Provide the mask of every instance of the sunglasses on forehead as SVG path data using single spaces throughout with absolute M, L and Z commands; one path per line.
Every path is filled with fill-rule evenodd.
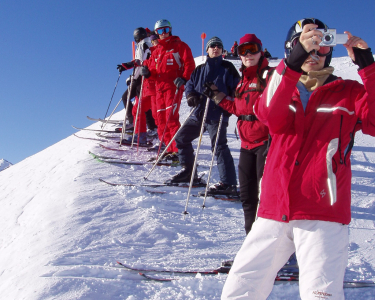
M 237 50 L 238 54 L 242 56 L 246 56 L 248 53 L 252 54 L 256 54 L 262 51 L 262 47 L 259 44 L 255 43 L 246 43 L 239 46 L 238 46 Z
M 319 56 L 327 56 L 332 53 L 333 49 L 332 47 L 324 46 L 320 46 L 320 49 L 315 53 Z M 289 47 L 291 52 L 293 48 L 294 48 L 297 43 L 299 39 L 299 35 L 292 40 Z
M 170 27 L 166 27 L 162 28 L 156 29 L 156 33 L 160 35 L 164 33 L 169 33 L 170 31 Z
M 215 43 L 214 43 L 210 45 L 209 48 L 213 48 L 218 47 L 216 48 L 222 49 L 223 48 L 221 44 Z

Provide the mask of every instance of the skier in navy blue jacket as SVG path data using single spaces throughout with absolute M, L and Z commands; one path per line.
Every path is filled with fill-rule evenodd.
M 174 183 L 185 182 L 190 182 L 194 161 L 194 151 L 191 142 L 199 136 L 207 98 L 203 94 L 205 87 L 205 83 L 213 82 L 221 92 L 234 96 L 235 89 L 240 80 L 240 75 L 232 63 L 222 59 L 223 43 L 218 37 L 213 37 L 207 42 L 206 49 L 208 54 L 206 62 L 195 69 L 185 87 L 185 91 L 187 102 L 190 107 L 195 107 L 195 111 L 177 135 L 175 139 L 178 150 L 178 155 L 182 170 L 166 182 Z M 208 132 L 211 140 L 211 146 L 213 151 L 215 143 L 221 114 L 224 113 L 222 126 L 220 131 L 216 153 L 217 163 L 220 178 L 220 182 L 210 187 L 207 194 L 237 194 L 236 185 L 237 183 L 234 162 L 229 148 L 227 144 L 227 131 L 229 116 L 222 108 L 218 106 L 211 99 L 210 101 L 205 124 L 205 128 Z

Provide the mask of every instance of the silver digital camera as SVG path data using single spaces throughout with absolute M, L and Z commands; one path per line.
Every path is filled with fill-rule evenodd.
M 321 31 L 323 34 L 322 40 L 319 46 L 327 46 L 332 47 L 337 45 L 338 44 L 344 44 L 347 42 L 348 38 L 349 37 L 345 34 L 338 34 L 336 33 L 336 29 L 327 29 L 326 31 L 323 29 L 315 29 Z

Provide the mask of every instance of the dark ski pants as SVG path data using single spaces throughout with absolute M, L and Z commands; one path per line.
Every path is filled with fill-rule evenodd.
M 188 119 L 183 127 L 178 134 L 175 139 L 178 150 L 179 161 L 181 165 L 189 166 L 193 166 L 194 162 L 194 150 L 192 144 L 193 140 L 199 137 L 202 120 L 198 120 L 194 117 Z M 220 179 L 224 184 L 233 185 L 237 185 L 236 173 L 232 156 L 229 148 L 227 144 L 227 132 L 228 122 L 223 122 L 220 132 L 218 142 L 216 153 L 217 163 Z M 214 149 L 217 133 L 219 121 L 206 121 L 205 126 L 205 131 L 208 131 L 211 141 L 211 149 L 213 152 Z
M 257 208 L 259 200 L 259 184 L 263 174 L 265 162 L 266 157 L 263 155 L 268 145 L 264 145 L 253 149 L 248 150 L 243 148 L 240 149 L 239 163 L 238 167 L 238 171 L 240 190 L 240 196 L 243 208 L 244 213 L 245 225 L 245 229 L 247 235 L 249 233 L 255 220 L 256 216 Z

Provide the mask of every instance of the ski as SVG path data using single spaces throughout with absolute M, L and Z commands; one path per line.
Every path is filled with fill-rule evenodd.
M 223 266 L 219 268 L 210 270 L 190 270 L 186 271 L 173 269 L 163 269 L 141 268 L 136 268 L 120 262 L 117 262 L 120 266 L 128 270 L 138 272 L 142 276 L 147 279 L 157 281 L 169 281 L 178 280 L 178 277 L 172 278 L 166 278 L 144 273 L 162 273 L 166 274 L 189 275 L 194 275 L 198 274 L 206 275 L 227 274 L 230 270 L 230 266 Z M 278 284 L 290 282 L 292 284 L 299 284 L 299 271 L 298 267 L 294 266 L 288 266 L 286 265 L 279 271 L 275 279 L 275 284 Z M 354 288 L 375 287 L 375 282 L 371 281 L 343 281 L 343 288 Z
M 238 190 L 238 195 L 234 196 L 235 195 L 216 194 L 211 194 L 209 193 L 208 192 L 207 197 L 211 197 L 215 199 L 222 200 L 231 201 L 235 202 L 240 201 L 239 191 Z M 205 195 L 205 191 L 201 191 L 196 195 L 192 195 L 195 197 L 204 197 Z
M 131 151 L 135 149 L 132 148 L 125 147 L 123 148 L 113 148 L 108 146 L 102 145 L 104 144 L 99 144 L 99 146 L 103 148 L 103 149 L 115 151 Z
M 189 187 L 188 183 L 184 183 L 183 185 L 179 184 L 175 184 L 157 183 L 144 184 L 122 183 L 117 183 L 109 182 L 101 178 L 99 178 L 99 181 L 114 186 L 126 186 L 135 187 L 139 186 L 146 187 L 154 188 L 161 187 L 180 187 L 187 188 Z M 194 188 L 198 187 L 202 187 L 206 185 L 205 184 L 203 181 L 202 183 L 198 183 L 195 185 L 193 185 Z
M 356 288 L 371 287 L 375 287 L 375 282 L 371 281 L 344 281 L 344 288 Z
M 82 137 L 75 134 L 72 134 L 76 137 L 82 139 L 92 140 L 95 141 L 106 142 L 106 140 L 99 139 L 86 137 Z
M 119 140 L 119 136 L 103 135 L 105 134 L 98 132 L 100 133 L 96 133 L 97 136 L 100 137 L 107 139 L 111 139 L 109 140 L 114 139 Z M 126 131 L 125 134 L 130 135 L 132 135 L 132 132 Z
M 101 133 L 96 133 L 97 136 L 103 138 L 107 140 L 119 140 L 119 136 L 116 136 L 104 135 Z
M 109 131 L 111 130 L 106 130 L 94 129 L 82 128 L 76 127 L 72 125 L 73 128 L 77 130 L 81 130 L 90 131 L 97 132 L 114 133 L 121 133 L 121 128 L 116 128 L 115 130 Z
M 198 274 L 198 273 L 206 275 L 212 274 L 213 275 L 221 273 L 227 274 L 228 273 L 230 268 L 225 267 L 221 267 L 217 269 L 209 270 L 191 270 L 185 271 L 181 270 L 163 269 L 158 269 L 138 268 L 132 267 L 126 264 L 117 261 L 118 264 L 124 268 L 129 270 L 143 273 L 146 272 L 165 273 L 186 274 Z
M 343 283 L 343 287 L 346 288 L 360 288 L 371 287 L 375 287 L 375 282 L 371 281 L 344 281 Z M 293 284 L 298 284 L 299 282 L 299 277 L 300 276 L 296 275 L 278 274 L 276 278 L 275 279 L 275 284 L 277 284 L 289 282 Z
M 90 151 L 88 151 L 90 155 L 94 157 L 95 158 L 103 159 L 118 160 L 123 161 L 127 161 L 129 160 L 121 158 L 109 156 L 99 155 L 94 153 Z
M 169 282 L 174 280 L 178 280 L 178 278 L 162 278 L 154 276 L 140 272 L 138 274 L 145 278 L 149 280 L 163 282 Z
M 168 282 L 181 279 L 179 277 L 175 277 L 171 278 L 162 277 L 154 275 L 147 274 L 140 272 L 138 274 L 147 279 L 153 281 L 164 282 Z M 286 278 L 280 277 L 276 277 L 275 282 L 275 284 L 281 283 L 285 282 L 298 283 L 298 278 L 297 280 Z M 189 275 L 191 274 L 187 274 L 185 275 Z M 217 274 L 212 274 L 215 275 Z
M 299 284 L 299 277 L 294 275 L 288 275 L 280 273 L 279 273 L 275 279 L 274 285 L 289 283 L 292 284 Z M 375 287 L 375 282 L 371 281 L 344 281 L 343 283 L 343 287 L 346 288 L 358 288 Z M 164 282 L 168 282 L 176 280 L 180 280 L 179 279 L 178 277 L 170 278 L 161 277 L 140 272 L 138 274 L 145 278 L 152 281 Z
M 92 153 L 90 153 L 94 158 L 96 160 L 102 163 L 116 164 L 133 165 L 143 165 L 141 166 L 148 165 L 153 165 L 153 163 L 137 161 L 130 161 L 118 158 L 106 157 L 101 157 L 96 155 Z M 163 166 L 174 167 L 177 166 L 170 163 L 164 162 L 160 162 L 156 165 L 159 166 Z
M 153 143 L 149 141 L 146 142 L 148 143 L 142 143 L 138 144 L 135 139 L 133 146 L 135 146 L 145 148 L 152 147 L 153 145 Z M 131 141 L 123 140 L 121 143 L 122 146 L 126 146 L 130 147 L 131 145 Z M 120 144 L 120 142 L 115 142 L 118 144 Z
M 240 198 L 238 197 L 231 197 L 227 195 L 211 195 L 206 197 L 211 197 L 217 200 L 220 200 L 234 202 L 239 202 L 240 200 Z M 167 191 L 153 190 L 146 189 L 145 191 L 151 194 L 165 194 L 169 193 Z M 201 195 L 195 194 L 191 194 L 191 196 L 196 197 L 202 197 Z
M 123 124 L 123 120 L 106 120 L 99 118 L 92 118 L 88 116 L 87 117 L 89 120 L 99 122 L 111 124 L 121 125 Z

